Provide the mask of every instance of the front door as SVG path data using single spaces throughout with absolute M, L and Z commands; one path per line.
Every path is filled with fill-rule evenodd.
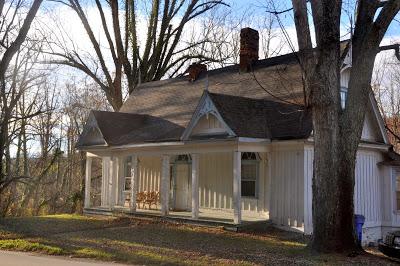
M 174 209 L 179 211 L 188 210 L 190 209 L 189 200 L 189 191 L 190 187 L 189 178 L 190 165 L 186 163 L 177 163 L 175 166 L 175 175 L 174 198 L 175 200 L 174 205 Z

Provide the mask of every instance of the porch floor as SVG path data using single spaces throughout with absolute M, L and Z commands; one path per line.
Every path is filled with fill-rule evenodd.
M 136 212 L 131 212 L 129 208 L 116 206 L 112 209 L 103 207 L 94 207 L 85 209 L 85 213 L 90 214 L 95 214 L 114 215 L 123 214 L 131 216 L 152 217 L 156 217 L 165 219 L 182 221 L 186 221 L 194 223 L 204 223 L 214 225 L 219 225 L 223 226 L 227 225 L 231 226 L 234 225 L 233 220 L 233 210 L 210 209 L 202 208 L 199 209 L 199 219 L 192 219 L 190 211 L 169 211 L 169 214 L 165 217 L 160 214 L 160 209 L 137 209 Z M 268 218 L 264 216 L 257 214 L 252 213 L 252 214 L 242 211 L 242 225 L 247 224 L 263 222 L 267 222 Z

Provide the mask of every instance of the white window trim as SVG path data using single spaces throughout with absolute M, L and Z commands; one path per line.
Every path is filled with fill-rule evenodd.
M 255 152 L 256 158 L 255 160 L 242 159 L 241 162 L 242 165 L 246 164 L 249 165 L 255 165 L 256 167 L 256 178 L 254 179 L 256 180 L 243 178 L 243 173 L 242 175 L 241 182 L 244 181 L 254 181 L 255 183 L 255 196 L 245 196 L 241 195 L 242 198 L 251 199 L 258 199 L 259 197 L 259 185 L 260 173 L 259 175 L 260 169 L 260 158 L 257 152 L 256 154 Z M 242 155 L 243 156 L 244 152 Z

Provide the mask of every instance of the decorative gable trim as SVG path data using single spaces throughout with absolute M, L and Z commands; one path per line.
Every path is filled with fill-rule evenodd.
M 214 115 L 223 126 L 230 137 L 231 136 L 236 136 L 236 135 L 233 131 L 226 123 L 217 109 L 210 96 L 207 90 L 205 90 L 199 101 L 198 105 L 190 120 L 188 125 L 182 135 L 181 139 L 184 140 L 188 140 L 192 134 L 193 131 L 200 119 L 206 115 L 210 114 Z

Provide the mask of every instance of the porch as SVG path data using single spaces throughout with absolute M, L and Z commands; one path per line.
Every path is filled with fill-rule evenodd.
M 226 141 L 222 143 L 196 143 L 196 153 L 193 152 L 193 144 L 181 147 L 182 151 L 178 151 L 175 145 L 161 153 L 145 147 L 132 147 L 116 151 L 95 151 L 87 152 L 85 189 L 85 212 L 93 214 L 114 214 L 133 215 L 174 219 L 184 219 L 190 221 L 217 223 L 224 225 L 236 225 L 254 222 L 267 221 L 269 217 L 269 157 L 266 145 L 263 141 L 242 143 L 235 141 Z M 153 202 L 144 203 L 142 198 L 144 193 L 153 197 Z M 92 185 L 98 176 L 97 189 Z M 99 161 L 97 167 L 92 165 L 95 160 Z

